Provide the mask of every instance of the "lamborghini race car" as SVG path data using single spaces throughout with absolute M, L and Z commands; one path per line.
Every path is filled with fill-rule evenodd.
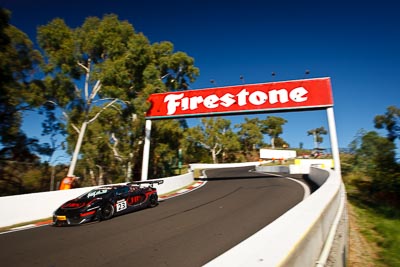
M 158 205 L 158 199 L 157 190 L 154 186 L 154 184 L 162 184 L 164 180 L 158 180 L 156 181 L 151 181 L 137 182 L 119 185 L 113 185 L 98 187 L 80 196 L 65 203 L 54 212 L 53 217 L 53 225 L 59 226 L 64 225 L 77 225 L 92 221 L 98 221 L 110 219 L 114 216 L 150 207 L 154 207 Z

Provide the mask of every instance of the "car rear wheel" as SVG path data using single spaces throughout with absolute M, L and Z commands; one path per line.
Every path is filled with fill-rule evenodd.
M 112 218 L 114 214 L 115 210 L 114 206 L 111 203 L 107 203 L 101 210 L 101 220 L 107 220 Z
M 149 205 L 150 208 L 156 207 L 158 204 L 158 198 L 157 194 L 154 194 L 150 196 Z

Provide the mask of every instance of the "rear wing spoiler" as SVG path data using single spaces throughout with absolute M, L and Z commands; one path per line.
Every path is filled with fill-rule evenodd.
M 130 182 L 126 184 L 129 185 L 135 185 L 150 184 L 148 185 L 153 186 L 154 184 L 158 184 L 159 185 L 164 183 L 164 180 L 153 180 L 155 181 L 150 180 L 148 181 L 140 181 Z

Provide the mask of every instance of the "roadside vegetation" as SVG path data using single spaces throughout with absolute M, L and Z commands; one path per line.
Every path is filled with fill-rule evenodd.
M 342 173 L 348 196 L 349 203 L 355 215 L 357 227 L 363 236 L 371 243 L 370 247 L 374 248 L 367 260 L 373 261 L 373 265 L 369 262 L 364 262 L 364 266 L 400 266 L 400 164 L 398 159 L 396 159 L 396 143 L 400 138 L 400 109 L 393 106 L 387 108 L 386 114 L 378 115 L 374 118 L 375 127 L 379 129 L 386 129 L 387 135 L 382 137 L 375 131 L 366 132 L 361 130 L 350 145 L 350 153 L 341 154 L 342 169 Z
M 399 266 L 400 262 L 400 242 L 400 218 L 398 209 L 390 208 L 384 205 L 366 203 L 357 199 L 352 196 L 349 196 L 349 201 L 355 217 L 355 225 L 351 225 L 350 231 L 358 231 L 369 244 L 360 244 L 358 240 L 350 240 L 350 247 L 355 252 L 350 252 L 351 261 L 349 266 Z

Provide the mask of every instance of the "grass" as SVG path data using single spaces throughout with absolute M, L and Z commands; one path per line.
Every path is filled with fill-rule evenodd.
M 360 198 L 357 194 L 350 193 L 348 197 L 352 205 L 357 216 L 357 221 L 362 234 L 369 242 L 373 242 L 378 248 L 377 253 L 378 257 L 377 261 L 380 266 L 400 266 L 400 210 L 387 206 L 368 201 L 364 198 Z

